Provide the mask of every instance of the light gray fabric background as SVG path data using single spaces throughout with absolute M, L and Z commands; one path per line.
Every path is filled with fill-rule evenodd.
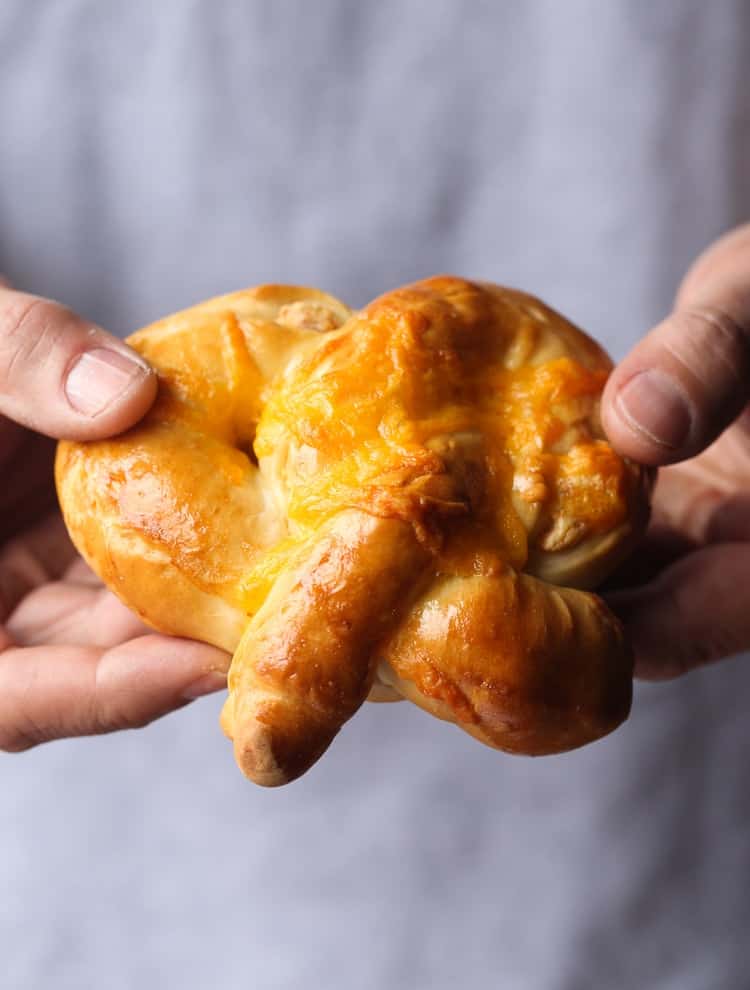
M 218 292 L 268 280 L 316 284 L 357 304 L 404 281 L 443 270 L 489 278 L 537 292 L 621 353 L 665 311 L 680 273 L 703 245 L 746 213 L 750 199 L 748 129 L 750 8 L 739 0 L 517 0 L 513 2 L 165 0 L 3 0 L 0 4 L 0 268 L 25 288 L 58 297 L 119 333 Z M 719 990 L 747 986 L 750 892 L 748 664 L 738 659 L 670 685 L 641 687 L 631 721 L 611 738 L 571 755 L 534 761 L 497 755 L 409 706 L 368 707 L 347 727 L 326 758 L 301 782 L 271 793 L 243 781 L 217 725 L 220 698 L 207 699 L 139 733 L 59 743 L 0 761 L 0 985 L 9 990 L 164 988 L 450 988 L 481 985 L 513 990 Z

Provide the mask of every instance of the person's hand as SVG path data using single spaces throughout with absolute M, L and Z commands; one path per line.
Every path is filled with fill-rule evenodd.
M 624 620 L 636 652 L 636 674 L 649 679 L 667 678 L 750 648 L 750 326 L 750 224 L 723 237 L 697 260 L 680 286 L 673 313 L 642 340 L 613 373 L 605 391 L 601 413 L 608 436 L 620 452 L 648 465 L 673 465 L 659 471 L 652 522 L 646 541 L 624 572 L 627 588 L 605 595 L 613 608 Z
M 152 634 L 101 584 L 74 551 L 56 506 L 52 470 L 55 438 L 88 440 L 113 436 L 134 424 L 149 408 L 156 394 L 156 377 L 142 359 L 121 342 L 54 303 L 11 290 L 0 284 L 0 749 L 20 751 L 47 740 L 141 726 L 203 694 L 224 687 L 227 658 L 221 651 L 195 642 Z

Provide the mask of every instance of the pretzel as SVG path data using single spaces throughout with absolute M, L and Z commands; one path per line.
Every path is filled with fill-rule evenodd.
M 358 312 L 314 289 L 267 285 L 214 299 L 150 325 L 128 339 L 159 373 L 159 398 L 138 426 L 109 441 L 60 444 L 55 466 L 64 519 L 77 549 L 105 583 L 148 624 L 161 631 L 211 643 L 233 655 L 221 721 L 243 773 L 261 785 L 278 785 L 297 778 L 315 762 L 364 701 L 406 699 L 493 747 L 530 756 L 564 751 L 600 738 L 626 719 L 631 705 L 632 658 L 618 620 L 591 591 L 629 551 L 646 523 L 649 478 L 611 449 L 599 427 L 598 401 L 611 364 L 601 348 L 541 301 L 517 291 L 446 276 L 433 278 L 386 294 Z

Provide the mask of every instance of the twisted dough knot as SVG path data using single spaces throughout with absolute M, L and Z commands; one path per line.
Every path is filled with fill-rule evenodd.
M 631 696 L 631 660 L 618 623 L 597 596 L 577 589 L 593 586 L 621 559 L 646 521 L 647 491 L 642 472 L 616 455 L 602 436 L 597 403 L 611 364 L 600 347 L 530 295 L 442 276 L 389 293 L 359 312 L 316 290 L 269 285 L 219 298 L 160 321 L 128 339 L 160 373 L 158 401 L 140 425 L 112 441 L 59 445 L 56 479 L 66 523 L 80 552 L 108 585 L 149 624 L 165 632 L 204 640 L 233 653 L 222 723 L 244 773 L 262 785 L 282 784 L 305 772 L 364 701 L 407 698 L 496 748 L 535 755 L 573 748 L 609 732 L 628 715 Z

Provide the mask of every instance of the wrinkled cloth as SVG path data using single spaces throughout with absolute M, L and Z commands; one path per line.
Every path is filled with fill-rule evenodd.
M 678 279 L 700 248 L 747 213 L 750 197 L 748 127 L 750 8 L 739 0 L 638 0 L 380 1 L 196 0 L 110 4 L 86 0 L 4 0 L 0 7 L 0 269 L 23 288 L 59 298 L 118 334 L 209 296 L 267 280 L 316 285 L 358 306 L 388 288 L 440 271 L 486 278 L 534 292 L 599 338 L 618 357 L 668 310 Z M 46 745 L 22 756 L 0 756 L 0 981 L 6 990 L 163 988 L 390 990 L 488 985 L 503 990 L 720 990 L 745 986 L 750 896 L 749 662 L 739 658 L 668 684 L 638 686 L 632 719 L 609 739 L 568 755 L 532 760 L 495 753 L 407 704 L 363 708 L 312 772 L 286 789 L 268 792 L 243 781 L 217 725 L 221 697 L 204 699 L 142 731 Z

